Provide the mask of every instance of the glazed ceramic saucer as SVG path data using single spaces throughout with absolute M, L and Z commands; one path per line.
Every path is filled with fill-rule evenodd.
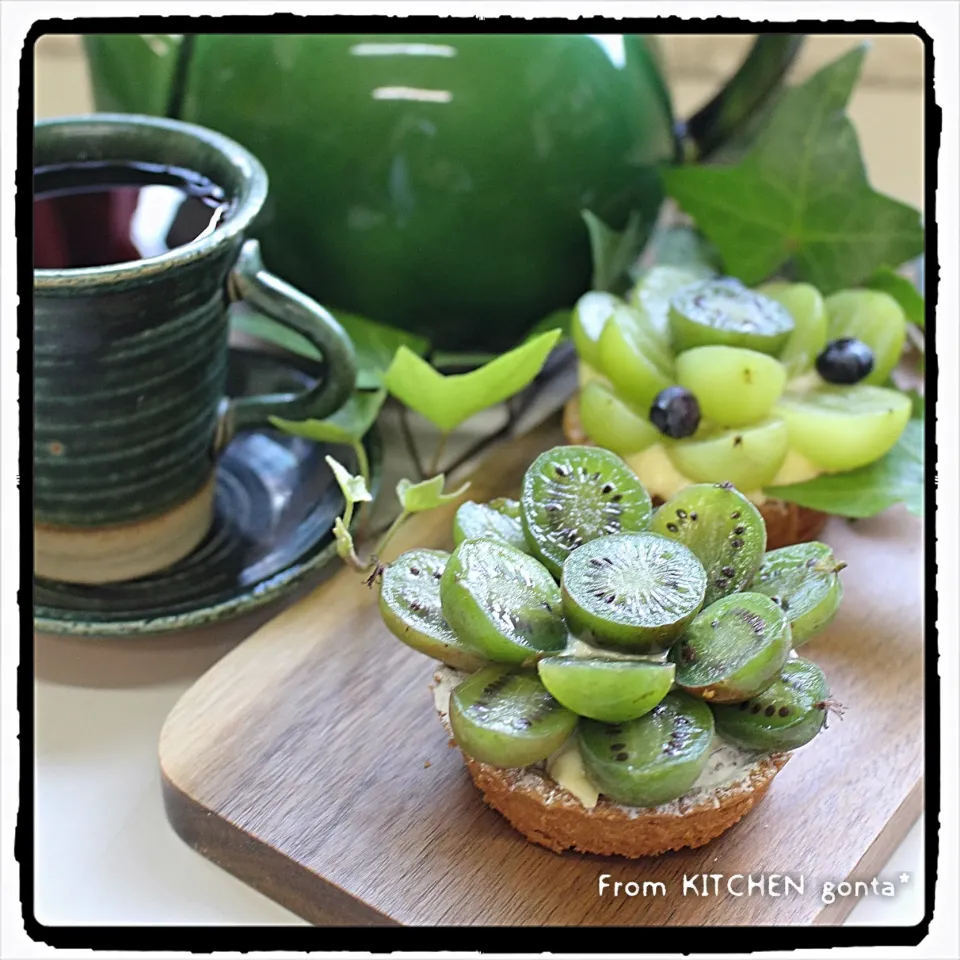
M 349 448 L 333 447 L 285 435 L 268 427 L 239 432 L 218 463 L 215 521 L 208 536 L 190 556 L 163 571 L 132 581 L 102 586 L 75 585 L 37 578 L 34 593 L 34 627 L 41 632 L 91 638 L 155 635 L 193 628 L 246 613 L 290 592 L 309 574 L 337 559 L 331 527 L 343 508 L 343 497 L 323 457 L 330 453 L 352 470 L 356 463 Z M 290 358 L 232 348 L 229 363 L 228 395 L 301 392 L 320 368 L 298 358 L 294 367 Z M 381 458 L 379 445 L 372 434 L 366 442 L 375 483 Z

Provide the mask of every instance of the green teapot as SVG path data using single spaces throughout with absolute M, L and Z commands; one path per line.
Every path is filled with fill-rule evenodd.
M 676 125 L 655 37 L 642 35 L 157 35 L 113 34 L 84 37 L 97 109 L 163 115 L 211 127 L 239 141 L 261 159 L 271 179 L 271 202 L 256 230 L 266 258 L 294 284 L 328 306 L 426 336 L 438 350 L 495 352 L 511 347 L 547 314 L 572 305 L 591 283 L 591 252 L 581 212 L 587 209 L 613 228 L 622 228 L 633 214 L 648 237 L 663 200 L 657 167 L 684 158 L 705 156 L 745 126 L 780 81 L 802 41 L 795 35 L 763 35 L 725 88 L 685 125 Z

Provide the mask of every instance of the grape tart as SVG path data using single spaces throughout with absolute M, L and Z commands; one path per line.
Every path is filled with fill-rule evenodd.
M 765 488 L 782 488 L 827 474 L 851 472 L 879 460 L 896 444 L 911 415 L 911 399 L 890 380 L 906 344 L 907 319 L 898 303 L 887 294 L 870 290 L 844 290 L 825 297 L 810 284 L 775 282 L 751 290 L 731 277 L 716 277 L 675 266 L 655 266 L 640 279 L 624 300 L 596 290 L 583 296 L 574 309 L 572 331 L 580 362 L 580 389 L 565 408 L 564 429 L 569 443 L 601 445 L 625 457 L 659 504 L 690 483 L 730 481 L 763 511 L 772 547 L 816 539 L 828 516 L 765 492 Z
M 437 712 L 483 798 L 529 840 L 552 849 L 637 857 L 708 843 L 735 824 L 761 799 L 793 751 L 813 741 L 838 709 L 821 670 L 797 650 L 831 622 L 842 600 L 841 564 L 826 545 L 812 542 L 769 551 L 763 514 L 731 484 L 690 484 L 658 508 L 621 457 L 597 447 L 565 446 L 546 451 L 527 470 L 520 499 L 462 504 L 455 526 L 455 551 L 412 549 L 387 566 L 382 575 L 380 601 L 384 622 L 396 637 L 439 662 L 431 687 Z

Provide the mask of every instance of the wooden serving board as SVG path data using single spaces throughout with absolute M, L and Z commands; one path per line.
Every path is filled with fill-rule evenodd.
M 727 834 L 703 848 L 638 861 L 550 852 L 523 840 L 496 812 L 486 808 L 434 713 L 429 685 L 433 662 L 401 645 L 381 624 L 374 594 L 353 571 L 342 571 L 262 628 L 208 671 L 174 708 L 161 733 L 160 752 L 167 812 L 176 830 L 197 851 L 315 924 L 636 925 L 779 925 L 841 922 L 855 902 L 851 896 L 823 906 L 822 883 L 875 876 L 922 810 L 922 523 L 895 509 L 875 519 L 849 524 L 834 519 L 823 537 L 850 566 L 843 576 L 846 598 L 833 627 L 803 648 L 826 671 L 847 715 L 790 760 L 758 807 Z M 470 496 L 483 499 L 517 492 L 525 467 L 538 452 L 563 440 L 554 421 L 494 452 L 474 478 Z M 733 896 L 721 880 L 719 892 L 684 892 L 684 878 L 702 874 L 788 875 L 804 884 L 804 894 Z M 452 507 L 414 518 L 399 536 L 396 551 L 418 545 L 449 549 Z M 612 881 L 661 882 L 645 896 L 597 894 L 602 873 Z

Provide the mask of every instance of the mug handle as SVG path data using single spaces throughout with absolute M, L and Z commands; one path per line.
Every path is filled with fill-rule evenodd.
M 357 372 L 356 355 L 351 341 L 337 320 L 314 300 L 265 269 L 257 240 L 251 239 L 244 242 L 237 260 L 227 279 L 227 292 L 230 302 L 243 301 L 269 318 L 306 338 L 320 353 L 324 361 L 324 376 L 316 385 L 300 394 L 276 394 L 237 398 L 226 401 L 222 410 L 215 445 L 216 450 L 222 449 L 238 430 L 266 422 L 272 415 L 294 420 L 312 418 L 321 419 L 336 411 L 344 404 L 355 388 Z
M 701 161 L 708 157 L 747 125 L 779 87 L 784 75 L 799 53 L 805 39 L 803 34 L 770 34 L 758 36 L 741 66 L 714 98 L 685 123 L 679 125 L 678 140 L 682 147 L 683 159 Z

